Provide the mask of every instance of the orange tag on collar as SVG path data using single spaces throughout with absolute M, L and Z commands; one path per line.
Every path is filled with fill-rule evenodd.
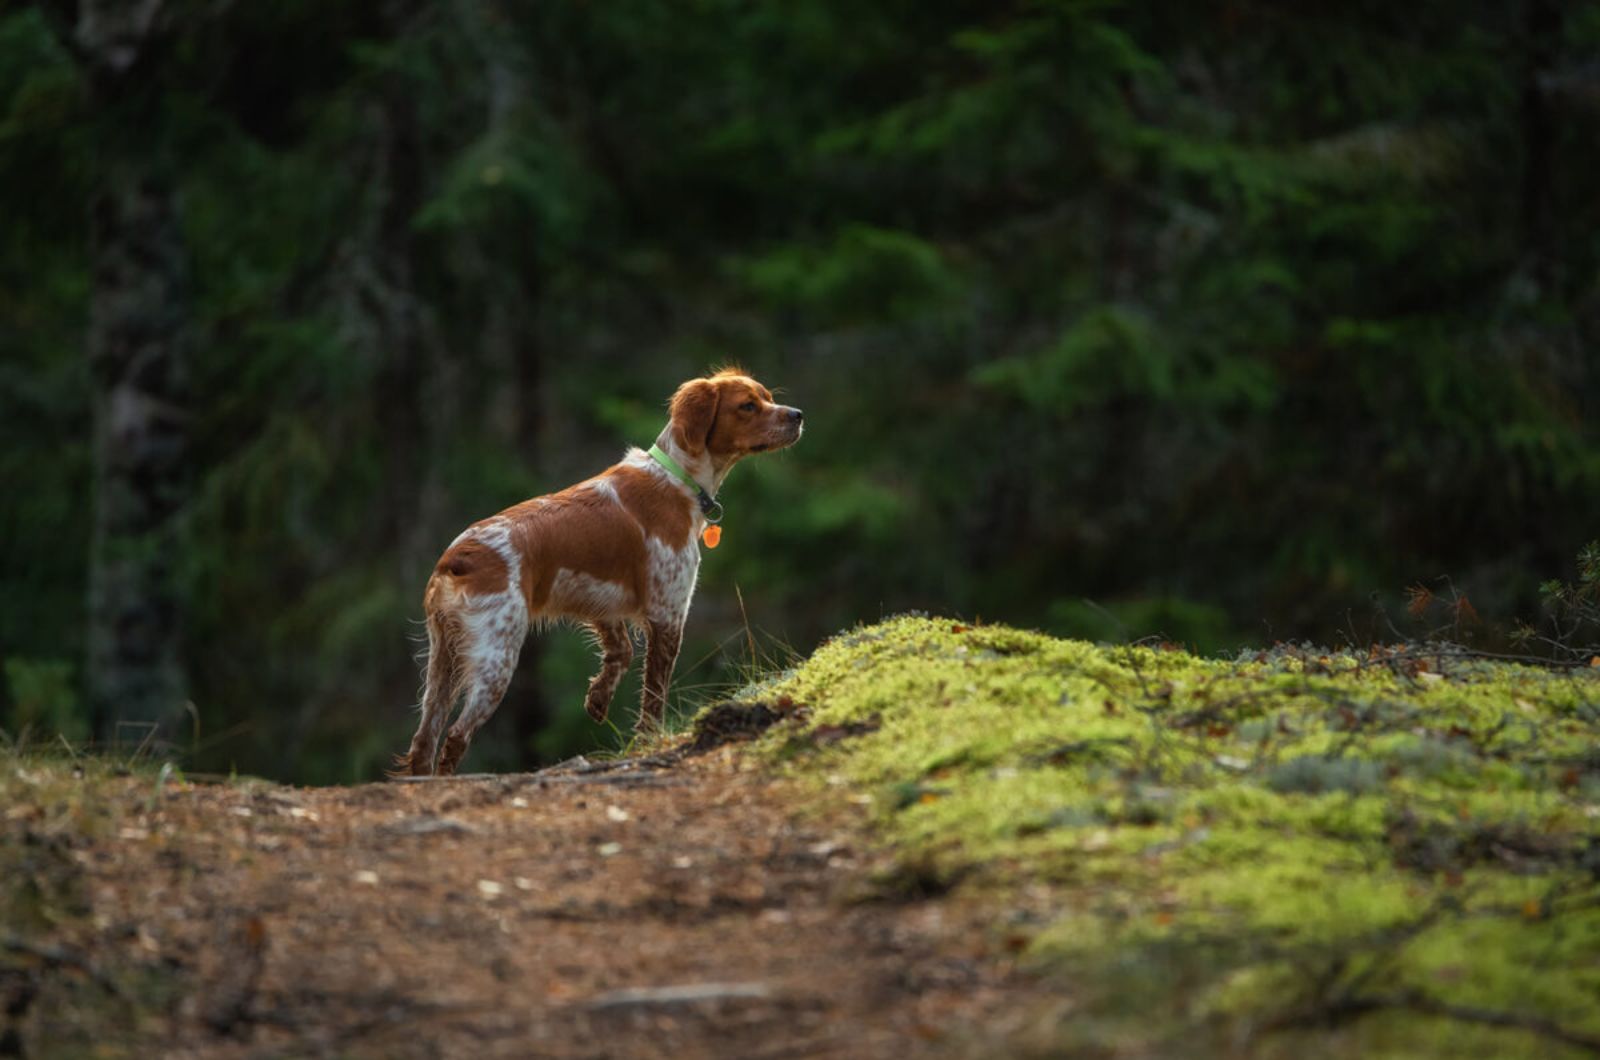
M 702 535 L 702 539 L 705 545 L 709 549 L 714 549 L 719 545 L 721 537 L 721 529 L 719 525 L 713 524 L 708 524 L 704 529 Z

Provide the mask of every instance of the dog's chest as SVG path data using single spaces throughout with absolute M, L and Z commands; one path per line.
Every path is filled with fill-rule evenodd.
M 648 540 L 649 553 L 650 617 L 657 619 L 680 618 L 687 610 L 695 587 L 700 559 L 699 548 L 692 534 L 685 545 L 674 549 L 653 537 Z

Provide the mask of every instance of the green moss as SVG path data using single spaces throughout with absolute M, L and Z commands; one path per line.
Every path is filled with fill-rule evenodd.
M 1372 660 L 1286 648 L 1223 661 L 1143 648 L 1103 647 L 1013 629 L 901 617 L 838 637 L 761 691 L 809 706 L 809 728 L 775 729 L 761 747 L 785 768 L 815 780 L 819 799 L 869 796 L 873 822 L 919 871 L 959 880 L 1034 924 L 1029 951 L 1043 971 L 1067 976 L 1082 1001 L 1062 1045 L 1233 1054 L 1241 1042 L 1265 1056 L 1310 1050 L 1313 1055 L 1557 1056 L 1568 1048 L 1537 1027 L 1600 1038 L 1600 754 L 1600 676 L 1445 657 Z M 871 721 L 874 727 L 845 739 L 811 740 L 809 731 Z M 1523 1027 L 1499 1027 L 1461 1017 L 1465 1011 L 1504 1015 Z M 1423 1011 L 1435 1001 L 1457 1007 L 1455 1016 Z

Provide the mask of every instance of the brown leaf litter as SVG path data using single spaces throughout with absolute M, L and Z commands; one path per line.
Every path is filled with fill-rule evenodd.
M 0 996 L 13 1055 L 430 1057 L 884 1057 L 1007 1054 L 1043 991 L 1013 968 L 1007 947 L 987 927 L 994 914 L 949 894 L 899 901 L 859 901 L 884 862 L 856 823 L 797 817 L 798 795 L 725 748 L 704 755 L 571 764 L 541 773 L 309 789 L 255 783 L 151 785 L 149 776 L 105 780 L 110 828 L 64 838 L 75 864 L 74 909 L 0 964 Z M 27 843 L 24 814 L 2 840 Z

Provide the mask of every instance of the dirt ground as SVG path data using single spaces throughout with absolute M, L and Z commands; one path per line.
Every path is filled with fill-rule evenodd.
M 565 765 L 546 772 L 303 790 L 256 782 L 151 786 L 150 777 L 126 779 L 110 834 L 71 849 L 88 915 L 62 937 L 63 954 L 34 953 L 50 975 L 81 979 L 75 997 L 102 987 L 119 1016 L 89 1039 L 71 1004 L 12 1002 L 11 1049 L 27 1055 L 470 1057 L 871 1057 L 1008 1055 L 1043 992 L 1013 967 L 992 926 L 995 913 L 947 896 L 908 895 L 880 883 L 886 855 L 872 851 L 856 823 L 803 820 L 791 810 L 796 795 L 724 747 L 704 754 Z

